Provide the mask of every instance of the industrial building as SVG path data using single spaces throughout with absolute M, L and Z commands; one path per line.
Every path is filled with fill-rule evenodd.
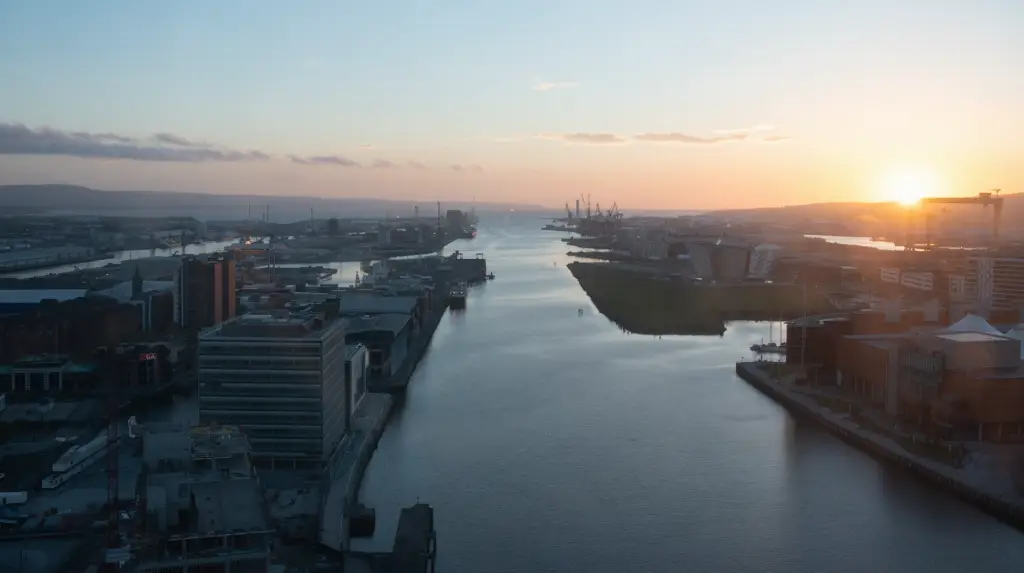
M 204 332 L 199 339 L 199 407 L 201 422 L 238 425 L 245 431 L 252 445 L 252 457 L 258 468 L 318 470 L 323 467 L 344 437 L 348 410 L 345 383 L 346 344 L 343 322 L 337 317 L 337 302 L 334 298 L 317 307 L 291 311 L 266 311 L 249 313 Z

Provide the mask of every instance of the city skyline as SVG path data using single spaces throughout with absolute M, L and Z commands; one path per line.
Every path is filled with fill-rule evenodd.
M 996 186 L 1008 193 L 1024 189 L 1024 169 L 1010 160 L 1023 151 L 1024 110 L 1012 99 L 1024 86 L 1012 58 L 1024 49 L 1011 24 L 1024 16 L 1024 6 L 997 0 L 978 2 L 909 0 L 896 6 L 875 0 L 842 6 L 791 0 L 768 5 L 747 0 L 706 3 L 531 1 L 497 5 L 409 2 L 357 5 L 329 2 L 180 2 L 170 5 L 131 5 L 105 0 L 80 5 L 53 1 L 0 2 L 0 75 L 17 88 L 0 92 L 0 183 L 69 183 L 101 188 L 378 198 L 423 201 L 438 199 L 533 203 L 557 207 L 583 193 L 615 199 L 622 208 L 706 209 L 839 201 L 910 201 L 922 195 L 971 195 Z

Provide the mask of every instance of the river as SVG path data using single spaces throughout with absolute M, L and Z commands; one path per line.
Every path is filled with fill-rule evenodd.
M 1019 571 L 1024 560 L 1024 534 L 896 469 L 879 462 L 799 420 L 734 376 L 734 363 L 769 332 L 765 324 L 732 323 L 723 337 L 652 337 L 628 335 L 598 313 L 569 273 L 561 234 L 540 231 L 543 220 L 503 218 L 481 221 L 479 238 L 449 246 L 467 253 L 485 252 L 497 280 L 471 289 L 466 312 L 446 315 L 411 383 L 406 402 L 387 428 L 363 482 L 362 501 L 377 510 L 378 536 L 356 542 L 358 549 L 389 549 L 400 508 L 421 501 L 434 505 L 438 538 L 438 569 L 441 573 L 686 571 L 885 572 Z

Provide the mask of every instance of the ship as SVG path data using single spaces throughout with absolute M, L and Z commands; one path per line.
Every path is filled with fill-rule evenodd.
M 90 441 L 82 445 L 73 445 L 56 461 L 52 465 L 52 474 L 43 479 L 41 485 L 42 489 L 56 489 L 97 461 L 103 458 L 108 447 L 107 430 L 103 430 Z
M 451 288 L 449 295 L 449 306 L 454 309 L 466 308 L 467 288 L 465 284 L 460 282 Z

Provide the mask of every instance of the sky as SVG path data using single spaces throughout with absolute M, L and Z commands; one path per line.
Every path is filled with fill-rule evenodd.
M 489 0 L 179 0 L 159 3 L 116 0 L 0 0 L 0 183 L 68 183 L 100 188 L 433 200 L 511 201 L 559 207 L 585 194 L 604 204 L 637 209 L 710 209 L 840 201 L 904 200 L 919 195 L 970 195 L 993 188 L 1024 192 L 1024 3 L 1017 0 Z

